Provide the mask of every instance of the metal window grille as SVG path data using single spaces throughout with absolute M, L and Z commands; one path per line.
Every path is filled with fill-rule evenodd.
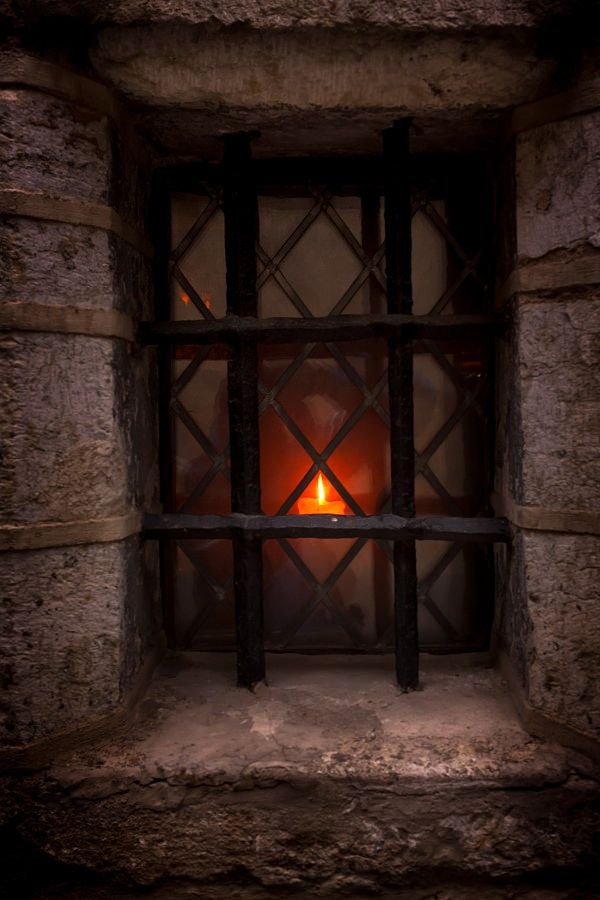
M 483 354 L 490 357 L 495 324 L 490 308 L 447 314 L 447 306 L 466 281 L 485 288 L 480 270 L 485 248 L 469 253 L 428 198 L 427 190 L 415 191 L 415 166 L 408 149 L 408 121 L 401 121 L 384 133 L 382 158 L 368 176 L 352 171 L 353 164 L 332 163 L 324 179 L 308 180 L 312 205 L 273 256 L 261 245 L 258 233 L 257 185 L 268 180 L 290 186 L 290 166 L 252 162 L 250 134 L 225 137 L 223 166 L 209 185 L 195 168 L 181 172 L 183 186 L 201 179 L 209 201 L 175 248 L 170 247 L 168 190 L 161 191 L 162 205 L 155 208 L 159 321 L 141 325 L 142 340 L 158 344 L 161 370 L 161 479 L 166 513 L 144 517 L 145 536 L 162 539 L 162 567 L 167 619 L 173 608 L 168 599 L 173 577 L 173 543 L 185 547 L 186 539 L 225 538 L 232 544 L 239 684 L 251 687 L 265 676 L 263 624 L 263 542 L 273 538 L 313 588 L 313 596 L 304 617 L 319 603 L 328 604 L 357 647 L 362 650 L 342 609 L 331 601 L 331 588 L 368 540 L 377 541 L 394 566 L 393 621 L 379 641 L 379 648 L 393 636 L 398 685 L 408 691 L 418 684 L 417 605 L 425 603 L 452 640 L 452 627 L 430 596 L 432 585 L 465 544 L 488 545 L 509 539 L 507 521 L 491 517 L 486 495 L 469 516 L 436 476 L 430 464 L 432 456 L 467 410 L 478 409 L 489 440 L 489 415 L 483 397 L 488 378 L 471 384 L 443 353 L 444 342 L 476 336 L 482 341 Z M 280 394 L 317 345 L 324 345 L 362 399 L 325 448 L 317 449 L 286 410 Z M 315 317 L 287 277 L 282 263 L 314 223 L 324 213 L 359 261 L 359 271 L 326 316 Z M 331 466 L 331 458 L 367 408 L 388 426 L 391 463 L 391 492 L 375 515 L 367 514 Z M 261 506 L 259 418 L 268 409 L 278 416 L 308 457 L 309 466 L 274 516 L 264 514 Z M 411 222 L 418 210 L 424 210 L 452 250 L 454 276 L 428 315 L 413 315 L 411 265 Z M 229 446 L 219 450 L 182 404 L 180 395 L 216 345 L 227 347 Z M 420 346 L 432 354 L 456 388 L 459 399 L 456 410 L 419 453 L 413 442 L 413 355 Z M 227 315 L 216 319 L 208 302 L 185 276 L 180 261 L 218 210 L 224 213 Z M 210 462 L 193 490 L 177 510 L 173 508 L 173 464 L 170 440 L 172 415 L 178 418 L 193 436 Z M 294 538 L 355 539 L 326 580 L 318 582 L 293 547 Z M 370 385 L 349 362 L 337 344 L 370 338 L 387 340 L 387 373 Z M 293 515 L 293 507 L 319 471 L 324 473 L 352 515 Z M 218 473 L 227 473 L 231 487 L 231 515 L 194 515 L 190 511 Z M 352 191 L 362 197 L 362 232 L 360 240 L 336 210 L 328 184 L 353 181 Z M 259 376 L 259 347 L 295 344 L 299 350 L 273 384 L 265 385 Z M 293 318 L 258 318 L 258 292 L 272 278 L 295 312 Z M 453 542 L 424 581 L 417 585 L 415 546 L 416 540 Z M 415 475 L 420 473 L 443 502 L 449 515 L 424 516 L 415 514 Z M 201 316 L 192 321 L 169 321 L 171 279 L 175 279 Z M 366 315 L 347 313 L 354 296 L 366 285 L 385 300 L 385 311 Z M 171 385 L 171 361 L 177 349 L 193 348 L 190 363 Z M 218 599 L 227 590 L 194 560 L 209 592 Z M 379 245 L 376 226 L 381 192 L 384 198 L 384 241 Z M 279 642 L 283 650 L 300 624 L 293 620 Z M 295 174 L 304 184 L 303 164 L 296 165 Z M 381 401 L 384 388 L 388 390 L 389 408 Z M 194 628 L 202 621 L 202 608 L 195 619 Z M 169 185 L 177 184 L 178 173 L 173 173 Z

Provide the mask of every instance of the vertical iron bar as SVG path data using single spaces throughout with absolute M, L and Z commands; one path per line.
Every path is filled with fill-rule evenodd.
M 453 299 L 453 312 L 457 314 L 484 313 L 491 315 L 494 311 L 494 297 L 490 288 L 494 283 L 494 260 L 492 250 L 493 226 L 493 195 L 486 167 L 473 161 L 470 167 L 469 177 L 450 187 L 446 205 L 446 220 L 450 231 L 470 259 L 483 248 L 484 252 L 477 268 L 484 281 L 485 289 L 472 278 L 467 279 Z M 476 499 L 479 508 L 468 511 L 471 515 L 481 510 L 486 517 L 494 514 L 491 504 L 491 496 L 494 489 L 494 377 L 495 342 L 493 336 L 483 331 L 479 337 L 482 347 L 472 346 L 483 353 L 483 377 L 488 383 L 482 400 L 485 414 L 483 433 L 485 446 L 482 460 L 475 463 L 482 465 L 481 496 L 470 498 L 471 502 Z M 485 590 L 485 602 L 477 604 L 477 617 L 474 630 L 483 650 L 489 646 L 494 614 L 495 581 L 493 559 L 495 549 L 491 546 L 480 548 L 485 557 L 485 576 L 478 587 Z M 448 255 L 448 284 L 454 279 L 462 264 Z M 476 435 L 469 433 L 467 419 L 462 419 L 466 446 L 477 446 Z M 480 424 L 470 427 L 480 429 Z M 470 464 L 465 456 L 465 466 Z
M 412 310 L 411 252 L 411 208 L 409 158 L 409 119 L 396 122 L 383 133 L 386 261 L 388 312 L 410 314 Z M 390 438 L 392 485 L 392 513 L 409 517 L 415 516 L 414 481 L 413 397 L 413 365 L 412 342 L 408 336 L 388 341 L 389 367 Z M 414 540 L 394 542 L 394 588 L 396 675 L 398 684 L 403 691 L 415 690 L 418 685 L 418 653 L 416 551 Z
M 371 558 L 376 640 L 379 640 L 389 626 L 389 613 L 385 585 L 387 574 L 388 561 L 380 551 L 375 541 L 369 541 L 369 550 Z M 381 245 L 380 235 L 380 213 L 381 199 L 379 190 L 371 190 L 361 195 L 361 246 L 371 261 Z M 382 313 L 385 295 L 377 278 L 372 273 L 363 289 L 368 292 L 368 313 L 373 314 Z M 385 371 L 386 360 L 376 351 L 374 342 L 366 362 L 366 372 L 369 385 L 378 383 Z M 375 473 L 385 471 L 385 457 L 388 451 L 384 444 L 373 447 L 367 463 L 373 474 L 373 485 L 377 481 Z M 380 503 L 382 498 L 378 497 L 376 512 L 381 512 Z
M 251 134 L 231 134 L 224 138 L 224 197 L 227 315 L 257 316 L 258 308 L 256 281 L 256 246 L 258 238 L 258 202 L 251 169 Z M 256 341 L 240 339 L 231 345 L 228 363 L 228 402 L 230 441 L 232 511 L 236 513 L 261 514 L 260 486 L 258 364 Z M 263 636 L 262 569 L 262 548 L 260 539 L 241 537 L 233 540 L 238 684 L 250 688 L 265 678 Z
M 167 174 L 163 171 L 156 174 L 152 187 L 150 206 L 149 227 L 154 247 L 153 268 L 155 320 L 160 321 L 171 320 L 171 284 L 169 266 L 171 247 L 171 197 Z M 174 498 L 175 464 L 173 424 L 171 410 L 171 394 L 173 345 L 166 343 L 158 348 L 157 357 L 159 378 L 158 386 L 159 463 L 160 499 L 163 512 L 170 513 L 175 511 Z M 175 577 L 176 543 L 172 540 L 165 540 L 160 542 L 160 571 L 163 623 L 168 646 L 173 647 L 176 643 L 175 608 Z

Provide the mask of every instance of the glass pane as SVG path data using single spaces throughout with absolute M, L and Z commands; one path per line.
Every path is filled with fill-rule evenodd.
M 235 649 L 235 628 L 232 577 L 233 569 L 232 550 L 230 541 L 180 541 L 177 546 L 175 561 L 175 620 L 176 632 L 175 639 L 178 646 L 188 649 Z
M 445 239 L 424 212 L 420 211 L 413 217 L 412 232 L 413 247 L 412 252 L 413 314 L 422 315 L 430 313 L 445 291 L 447 274 L 447 248 Z M 432 205 L 443 219 L 445 213 L 445 204 L 439 200 Z
M 176 270 L 172 282 L 172 319 L 179 320 L 202 318 L 185 283 L 184 278 L 215 317 L 223 317 L 226 311 L 225 253 L 224 248 L 224 220 L 222 211 L 217 209 L 196 236 L 184 254 L 176 260 L 183 277 L 179 278 Z M 175 194 L 172 203 L 172 229 L 173 247 L 176 252 L 180 242 L 207 208 L 210 199 L 202 196 Z
M 389 512 L 391 490 L 386 340 L 366 340 L 335 344 L 265 345 L 259 348 L 261 472 L 262 507 L 265 514 L 323 512 L 339 515 Z M 379 252 L 384 234 L 384 204 L 370 201 L 367 215 L 359 197 L 331 196 L 309 186 L 305 197 L 259 197 L 260 230 L 257 257 L 259 315 L 263 318 L 385 313 L 385 256 L 379 253 L 376 272 L 365 270 L 365 260 Z M 278 650 L 388 650 L 393 648 L 393 575 L 391 542 L 298 539 L 263 542 L 266 647 Z M 477 515 L 485 503 L 486 394 L 483 346 L 472 341 L 436 342 L 416 342 L 414 361 L 414 436 L 418 472 L 415 482 L 417 515 Z M 194 514 L 230 512 L 227 393 L 227 352 L 213 347 L 200 362 L 197 347 L 177 347 L 173 364 L 173 406 L 174 474 L 177 509 Z M 490 622 L 487 549 L 443 542 L 421 542 L 417 544 L 420 640 L 423 646 L 446 649 L 480 646 Z M 173 196 L 172 238 L 173 244 L 172 317 L 177 320 L 226 315 L 223 213 L 211 197 L 182 193 Z M 178 643 L 196 649 L 234 647 L 231 543 L 224 541 L 181 541 L 177 549 L 175 618 Z M 446 201 L 427 199 L 413 217 L 412 236 L 414 314 L 480 312 L 486 288 L 479 271 L 468 271 L 452 232 Z M 207 308 L 202 311 L 194 304 L 194 291 Z
M 192 347 L 186 359 L 176 358 L 172 364 L 174 379 L 174 407 L 172 436 L 174 456 L 175 508 L 181 512 L 200 514 L 213 512 L 226 514 L 230 511 L 230 489 L 227 475 L 228 457 L 227 381 L 226 362 L 218 348 L 214 348 L 203 358 L 205 352 Z M 176 353 L 180 354 L 188 348 L 178 348 Z M 197 357 L 204 360 L 196 367 Z
M 375 649 L 390 627 L 392 618 L 392 566 L 385 552 L 373 541 L 307 539 L 289 541 L 287 553 L 281 542 L 269 541 L 264 543 L 265 591 L 265 614 L 269 645 L 275 649 Z
M 295 231 L 315 205 L 315 199 L 300 197 L 282 198 L 260 197 L 259 204 L 261 246 L 272 260 L 288 240 L 293 237 L 287 252 L 279 264 L 280 277 L 300 299 L 308 315 L 323 316 L 330 314 L 363 267 L 341 232 L 323 209 L 303 230 Z M 344 197 L 333 199 L 332 204 L 351 234 L 360 234 L 360 202 L 359 198 Z M 261 290 L 261 315 L 272 315 L 274 297 L 266 292 L 266 287 L 270 281 L 277 281 L 277 276 L 272 275 Z

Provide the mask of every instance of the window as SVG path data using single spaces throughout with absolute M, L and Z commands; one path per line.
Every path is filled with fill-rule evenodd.
M 223 167 L 186 167 L 169 173 L 160 223 L 171 222 L 162 260 L 163 321 L 145 327 L 146 339 L 160 342 L 164 391 L 162 441 L 164 515 L 146 517 L 146 534 L 162 538 L 164 583 L 172 643 L 188 649 L 238 649 L 240 683 L 252 684 L 264 676 L 264 650 L 395 652 L 398 683 L 407 690 L 417 684 L 418 646 L 440 652 L 481 649 L 488 640 L 493 598 L 491 542 L 506 539 L 504 523 L 490 518 L 491 422 L 490 384 L 493 326 L 490 304 L 489 203 L 480 170 L 472 161 L 408 157 L 408 123 L 401 122 L 385 133 L 381 159 L 252 161 L 248 134 L 226 137 Z

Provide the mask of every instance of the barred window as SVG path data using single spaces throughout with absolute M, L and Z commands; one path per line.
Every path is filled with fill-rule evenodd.
M 265 677 L 264 652 L 395 652 L 397 681 L 406 690 L 418 685 L 418 648 L 444 653 L 486 648 L 493 611 L 492 542 L 507 540 L 505 523 L 491 516 L 493 330 L 491 197 L 482 161 L 408 154 L 408 122 L 398 122 L 384 134 L 381 158 L 252 160 L 250 134 L 226 136 L 222 166 L 183 166 L 166 172 L 155 216 L 164 238 L 159 259 L 159 321 L 144 325 L 145 339 L 160 344 L 162 391 L 161 437 L 163 514 L 146 516 L 146 536 L 161 538 L 166 621 L 172 646 L 187 649 L 238 650 L 238 682 L 250 686 Z

